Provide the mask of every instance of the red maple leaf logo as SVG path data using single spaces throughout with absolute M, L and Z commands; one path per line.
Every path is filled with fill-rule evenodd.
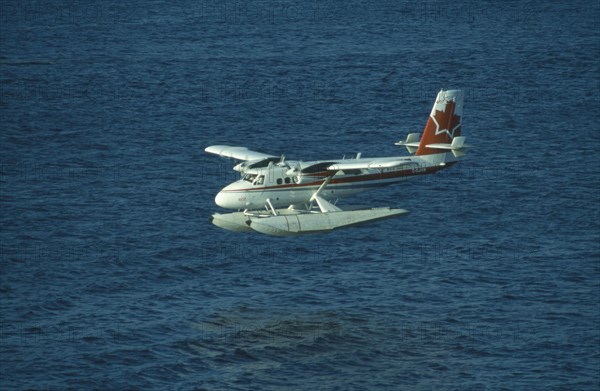
M 460 136 L 461 128 L 461 117 L 454 114 L 455 106 L 454 100 L 447 102 L 445 111 L 440 111 L 436 110 L 434 116 L 431 117 L 435 123 L 436 127 L 435 135 L 446 133 L 452 139 L 456 136 Z

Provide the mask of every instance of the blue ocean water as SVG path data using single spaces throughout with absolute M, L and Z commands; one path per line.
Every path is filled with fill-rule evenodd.
M 164 1 L 29 1 L 0 1 L 0 389 L 201 389 L 214 390 L 279 389 L 536 390 L 597 390 L 600 385 L 599 105 L 600 8 L 597 2 L 493 1 L 442 2 L 378 1 L 180 1 L 174 5 Z M 406 208 L 408 217 L 316 236 L 279 238 L 223 231 L 209 224 L 217 191 L 235 178 L 231 162 L 202 153 L 211 144 L 236 144 L 294 159 L 334 158 L 360 151 L 366 156 L 402 154 L 393 143 L 422 128 L 439 88 L 462 88 L 466 91 L 462 133 L 474 147 L 457 166 L 441 173 L 356 197 L 350 202 Z

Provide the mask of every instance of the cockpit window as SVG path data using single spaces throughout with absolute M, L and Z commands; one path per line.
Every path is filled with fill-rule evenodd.
M 262 185 L 264 182 L 264 175 L 260 175 L 253 184 L 258 185 Z
M 251 183 L 255 180 L 256 176 L 255 174 L 246 174 L 243 178 L 243 180 L 247 181 Z

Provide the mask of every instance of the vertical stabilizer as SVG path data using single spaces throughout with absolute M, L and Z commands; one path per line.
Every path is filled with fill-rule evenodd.
M 441 90 L 438 94 L 423 133 L 416 155 L 424 155 L 444 153 L 448 150 L 427 147 L 427 145 L 436 144 L 452 144 L 455 138 L 461 136 L 461 127 L 464 91 L 460 90 L 449 90 L 445 91 Z M 463 139 L 459 139 L 458 143 L 462 143 Z

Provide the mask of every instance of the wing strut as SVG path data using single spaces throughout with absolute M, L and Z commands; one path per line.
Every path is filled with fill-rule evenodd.
M 332 178 L 332 175 L 329 175 L 324 181 L 315 193 L 310 197 L 310 202 L 316 201 L 322 213 L 332 212 L 339 211 L 343 211 L 320 196 L 320 194 Z
M 277 212 L 275 208 L 273 206 L 270 198 L 267 198 L 266 201 L 267 204 L 274 216 L 277 216 Z

